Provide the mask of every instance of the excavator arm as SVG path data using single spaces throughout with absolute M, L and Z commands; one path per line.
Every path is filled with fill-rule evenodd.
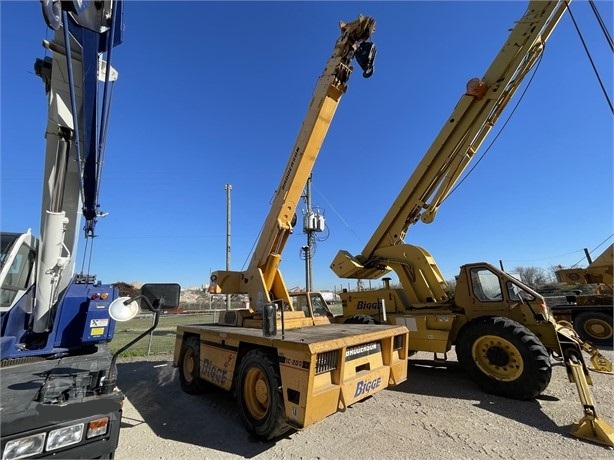
M 226 294 L 239 293 L 248 293 L 251 305 L 261 306 L 274 300 L 280 300 L 290 306 L 290 298 L 279 268 L 282 252 L 295 224 L 295 211 L 342 96 L 347 90 L 347 83 L 353 71 L 351 63 L 354 57 L 363 70 L 363 75 L 366 79 L 373 74 L 373 62 L 376 50 L 372 42 L 368 41 L 375 29 L 375 20 L 369 17 L 360 16 L 357 20 L 347 23 L 340 22 L 341 34 L 325 67 L 317 83 L 306 115 L 274 196 L 270 211 L 265 221 L 247 271 L 217 271 L 211 274 L 212 288 Z

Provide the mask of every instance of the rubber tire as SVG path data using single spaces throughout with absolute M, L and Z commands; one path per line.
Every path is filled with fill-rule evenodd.
M 180 353 L 178 365 L 180 386 L 184 392 L 194 395 L 204 393 L 207 389 L 207 383 L 200 378 L 200 339 L 194 336 L 184 339 Z
M 603 312 L 596 311 L 592 312 L 587 311 L 579 314 L 573 319 L 573 327 L 583 341 L 589 342 L 596 346 L 602 346 L 613 347 L 613 317 Z M 594 336 L 587 328 L 587 323 L 592 322 L 590 321 L 597 322 L 604 327 L 605 334 L 601 336 Z
M 374 318 L 368 315 L 355 315 L 348 317 L 344 322 L 344 324 L 368 324 L 372 325 L 377 323 L 376 322 Z
M 238 366 L 236 386 L 236 393 L 239 410 L 242 421 L 248 432 L 258 439 L 264 441 L 269 441 L 279 437 L 291 429 L 286 420 L 281 382 L 278 366 L 273 358 L 262 350 L 252 350 L 245 355 Z M 266 401 L 260 401 L 257 394 L 260 390 L 260 395 L 265 397 Z M 262 413 L 255 414 L 254 410 L 258 410 Z M 266 395 L 262 395 L 263 391 L 266 391 Z
M 462 328 L 456 343 L 456 350 L 458 361 L 474 381 L 485 391 L 492 394 L 518 400 L 530 400 L 542 393 L 547 387 L 551 379 L 552 369 L 549 353 L 537 337 L 526 327 L 510 319 L 502 317 L 482 317 L 473 319 Z M 474 345 L 480 340 L 485 340 L 484 336 L 495 336 L 500 338 L 516 349 L 520 363 L 518 376 L 510 375 L 508 379 L 499 378 L 482 370 L 476 361 L 480 358 L 474 355 Z M 497 353 L 505 358 L 509 358 L 510 354 L 500 347 L 490 347 L 486 350 Z M 512 369 L 512 374 L 514 367 L 504 366 L 497 366 L 490 361 L 489 365 L 493 365 L 493 370 Z

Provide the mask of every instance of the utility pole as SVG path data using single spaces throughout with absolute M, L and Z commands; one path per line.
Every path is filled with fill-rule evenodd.
M 230 267 L 231 245 L 230 243 L 231 239 L 231 193 L 232 187 L 230 184 L 226 184 L 225 187 L 227 202 L 227 220 L 226 243 L 226 270 L 230 272 Z M 226 310 L 229 310 L 231 306 L 231 295 L 226 293 Z
M 311 261 L 312 257 L 312 236 L 313 230 L 308 223 L 304 226 L 304 230 L 307 236 L 307 245 L 303 247 L 305 254 L 306 291 L 312 291 L 312 266 Z M 306 193 L 305 197 L 306 205 L 306 215 L 309 216 L 312 214 L 311 201 L 311 173 L 306 184 Z
M 305 258 L 306 276 L 306 285 L 305 289 L 308 291 L 313 291 L 312 280 L 312 259 L 315 252 L 315 239 L 314 232 L 323 232 L 325 228 L 325 218 L 323 212 L 321 213 L 317 206 L 315 211 L 314 211 L 311 204 L 311 185 L 312 177 L 310 173 L 306 184 L 305 195 L 301 196 L 306 200 L 306 209 L 303 222 L 303 230 L 307 237 L 307 245 L 301 248 Z

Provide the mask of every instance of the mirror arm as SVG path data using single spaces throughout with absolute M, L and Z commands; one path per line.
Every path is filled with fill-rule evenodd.
M 130 303 L 140 299 L 144 300 L 148 309 L 154 312 L 154 321 L 152 326 L 147 330 L 115 352 L 112 358 L 109 373 L 106 377 L 102 387 L 102 393 L 107 394 L 112 392 L 116 384 L 117 380 L 116 361 L 120 354 L 156 329 L 158 324 L 161 311 L 159 307 L 159 302 L 153 302 L 158 304 L 158 308 L 154 307 L 151 303 L 148 298 L 141 294 L 130 299 Z

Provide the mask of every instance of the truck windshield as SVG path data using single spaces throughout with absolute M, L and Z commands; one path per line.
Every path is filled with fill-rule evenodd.
M 0 266 L 4 266 L 7 257 L 15 241 L 20 235 L 15 233 L 0 233 L 0 252 L 1 250 L 0 259 Z
M 9 260 L 15 241 L 19 238 L 20 234 L 8 233 L 1 234 L 1 261 L 3 268 L 5 264 L 10 264 L 9 269 L 4 273 L 5 277 L 1 280 L 0 303 L 0 311 L 5 311 L 10 308 L 18 292 L 27 289 L 32 278 L 32 274 L 36 260 L 36 254 L 33 249 L 26 244 L 23 243 L 12 259 Z

